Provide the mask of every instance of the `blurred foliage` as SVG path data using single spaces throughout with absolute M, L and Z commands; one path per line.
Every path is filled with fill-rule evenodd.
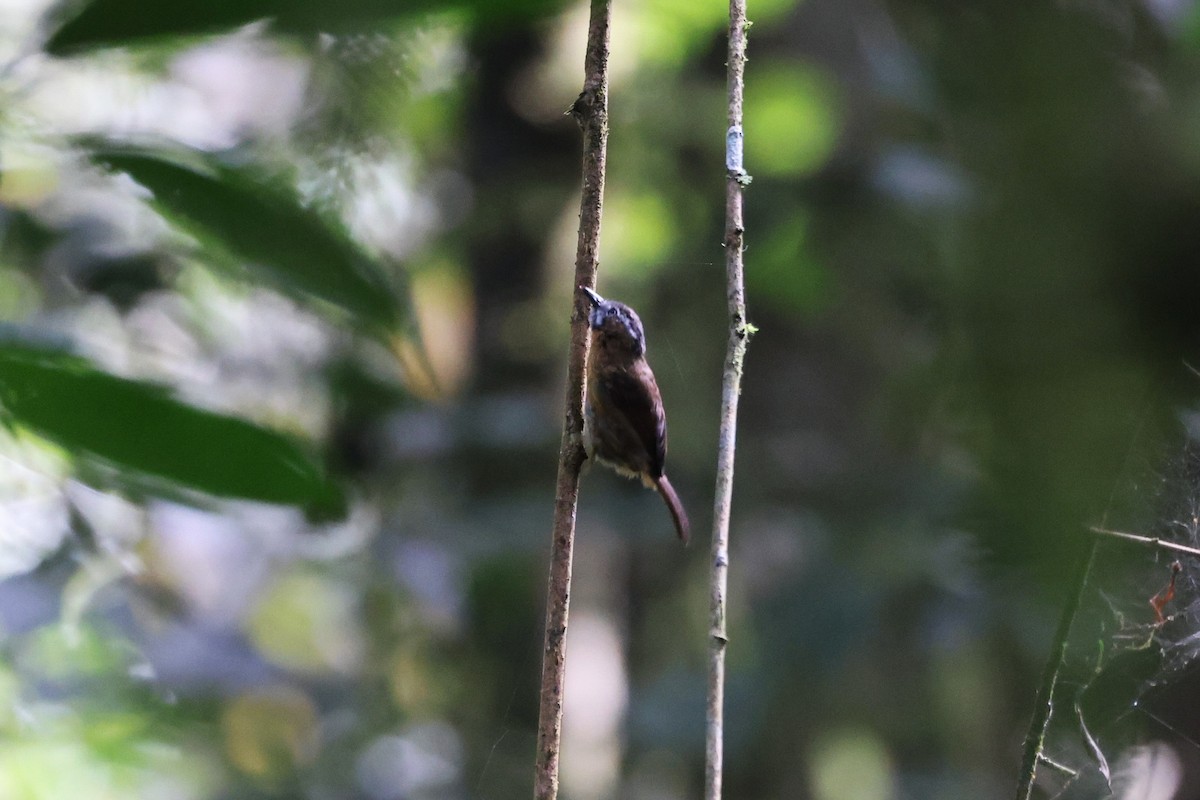
M 837 141 L 839 123 L 836 117 L 839 105 L 830 81 L 820 71 L 787 62 L 757 65 L 755 80 L 747 93 L 745 126 L 758 134 L 749 139 L 747 157 L 760 165 L 759 174 L 767 176 L 801 176 L 815 171 L 826 163 Z
M 92 369 L 83 361 L 52 352 L 12 346 L 0 348 L 0 398 L 8 422 L 26 426 L 68 449 L 94 455 L 134 474 L 140 473 L 215 494 L 278 503 L 295 503 L 326 515 L 344 514 L 344 500 L 337 489 L 328 483 L 319 467 L 301 447 L 277 434 L 237 419 L 213 414 L 176 402 L 148 385 L 121 379 Z
M 48 52 L 58 53 L 83 47 L 122 46 L 149 38 L 191 36 L 219 33 L 267 19 L 281 32 L 307 34 L 335 29 L 352 30 L 392 21 L 399 15 L 418 15 L 450 8 L 461 11 L 476 25 L 502 23 L 510 25 L 554 10 L 560 5 L 559 0 L 513 0 L 500 6 L 487 0 L 407 0 L 401 5 L 380 0 L 348 0 L 335 9 L 323 4 L 274 0 L 181 0 L 168 6 L 147 6 L 134 0 L 94 0 L 83 5 L 73 17 L 68 9 L 62 16 L 69 17 L 55 28 L 47 43 Z
M 336 235 L 317 215 L 305 211 L 296 198 L 269 194 L 263 181 L 248 181 L 232 169 L 218 169 L 210 176 L 144 154 L 110 154 L 101 152 L 92 157 L 109 167 L 128 175 L 151 192 L 165 213 L 199 238 L 214 241 L 214 248 L 232 249 L 234 262 L 263 270 L 266 280 L 285 290 L 297 290 L 340 307 L 351 313 L 363 326 L 374 325 L 385 331 L 395 325 L 398 310 L 395 296 L 352 245 Z
M 510 798 L 530 793 L 544 578 L 578 203 L 578 133 L 564 112 L 579 91 L 587 4 L 547 0 L 171 2 L 25 2 L 0 14 L 0 639 L 0 798 Z M 732 545 L 726 794 L 739 798 L 1009 797 L 1033 694 L 1073 563 L 1093 523 L 1196 544 L 1200 538 L 1196 407 L 1200 86 L 1197 3 L 1102 0 L 1048 4 L 766 0 L 753 7 L 746 113 L 749 303 L 756 334 L 744 387 Z M 705 527 L 726 329 L 722 241 L 725 7 L 677 0 L 617 0 L 613 33 L 612 118 L 600 288 L 639 309 L 671 422 L 670 470 L 699 530 Z M 563 768 L 566 800 L 695 797 L 701 773 L 707 562 L 703 546 L 680 552 L 654 495 L 593 469 L 581 500 Z M 1098 552 L 1051 722 L 1049 755 L 1075 772 L 1041 770 L 1040 797 L 1136 797 L 1156 780 L 1189 797 L 1200 783 L 1194 714 L 1198 571 L 1188 558 L 1167 601 L 1171 557 L 1107 539 Z

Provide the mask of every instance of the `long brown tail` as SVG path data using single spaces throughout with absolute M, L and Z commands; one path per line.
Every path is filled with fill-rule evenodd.
M 688 517 L 678 496 L 674 490 L 666 475 L 662 475 L 655 481 L 655 487 L 665 501 L 673 519 L 679 539 L 686 545 L 689 541 L 690 535 L 690 527 Z

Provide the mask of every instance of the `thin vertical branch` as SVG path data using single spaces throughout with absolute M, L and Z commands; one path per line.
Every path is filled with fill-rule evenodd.
M 727 294 L 730 328 L 723 382 L 711 557 L 709 655 L 709 678 L 707 704 L 705 800 L 719 800 L 722 794 L 724 709 L 725 656 L 727 644 L 726 610 L 728 547 L 736 441 L 737 410 L 747 343 L 752 329 L 746 321 L 743 270 L 744 239 L 743 196 L 750 179 L 744 168 L 742 119 L 748 21 L 745 0 L 730 0 L 730 14 L 727 69 L 728 121 L 726 148 L 726 227 L 724 240 L 727 272 Z
M 1097 541 L 1094 537 L 1087 537 L 1069 585 L 1070 594 L 1063 608 L 1053 643 L 1050 657 L 1045 667 L 1035 700 L 1035 707 L 1024 745 L 1022 763 L 1017 793 L 1017 800 L 1027 800 L 1031 799 L 1038 764 L 1043 758 L 1044 741 L 1051 717 L 1058 678 L 1065 660 L 1069 635 L 1082 600 L 1095 556 Z
M 559 460 L 548 586 L 534 788 L 534 800 L 553 800 L 557 798 L 566 647 L 575 524 L 580 471 L 585 458 L 581 439 L 584 372 L 588 346 L 587 312 L 577 286 L 595 287 L 597 269 L 608 128 L 607 106 L 609 39 L 612 0 L 592 0 L 585 63 L 584 88 L 570 111 L 583 132 L 582 189 L 579 232 L 572 294 L 573 300 L 565 414 Z

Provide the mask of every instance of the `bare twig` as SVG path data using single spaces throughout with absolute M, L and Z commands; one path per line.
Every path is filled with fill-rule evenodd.
M 1024 745 L 1022 764 L 1017 793 L 1017 800 L 1030 800 L 1039 762 L 1044 759 L 1044 743 L 1051 716 L 1058 678 L 1065 659 L 1069 635 L 1085 589 L 1095 556 L 1097 540 L 1090 536 L 1085 542 L 1069 586 L 1070 595 L 1063 608 L 1055 635 L 1050 657 L 1045 667 L 1035 700 L 1035 707 Z
M 1078 776 L 1078 771 L 1066 765 L 1060 763 L 1051 758 L 1043 753 L 1039 757 L 1039 762 L 1063 774 L 1073 778 Z
M 612 0 L 592 0 L 591 5 L 583 91 L 570 110 L 583 132 L 583 178 L 578 243 L 572 292 L 573 300 L 565 414 L 560 451 L 549 575 L 534 785 L 534 800 L 553 800 L 557 797 L 567 633 L 574 536 L 580 470 L 586 457 L 581 443 L 582 425 L 583 379 L 588 347 L 587 312 L 576 286 L 595 287 L 596 279 L 608 128 L 607 108 L 609 36 Z
M 1090 531 L 1097 535 L 1115 538 L 1175 552 L 1187 554 L 1196 557 L 1200 557 L 1200 549 L 1195 548 L 1159 538 L 1095 527 L 1090 527 Z
M 730 14 L 727 71 L 728 102 L 726 218 L 724 245 L 726 250 L 727 294 L 730 328 L 723 382 L 711 557 L 709 658 L 709 678 L 707 704 L 705 800 L 719 800 L 722 792 L 723 758 L 725 653 L 727 645 L 726 608 L 729 534 L 736 439 L 737 412 L 745 354 L 752 327 L 746 321 L 743 270 L 744 238 L 743 193 L 750 180 L 743 164 L 743 136 L 742 121 L 747 22 L 745 0 L 730 0 Z

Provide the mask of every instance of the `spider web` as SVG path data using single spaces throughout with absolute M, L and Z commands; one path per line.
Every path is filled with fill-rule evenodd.
M 1093 800 L 1111 797 L 1123 800 L 1183 800 L 1200 797 L 1200 556 L 1168 550 L 1155 542 L 1138 542 L 1101 535 L 1087 586 L 1069 638 L 1067 656 L 1056 693 L 1037 785 L 1041 797 L 1057 800 Z M 1188 435 L 1182 446 L 1162 459 L 1165 469 L 1144 471 L 1145 477 L 1130 481 L 1125 491 L 1137 501 L 1113 505 L 1140 510 L 1128 512 L 1119 529 L 1154 540 L 1200 549 L 1200 416 L 1185 419 Z

